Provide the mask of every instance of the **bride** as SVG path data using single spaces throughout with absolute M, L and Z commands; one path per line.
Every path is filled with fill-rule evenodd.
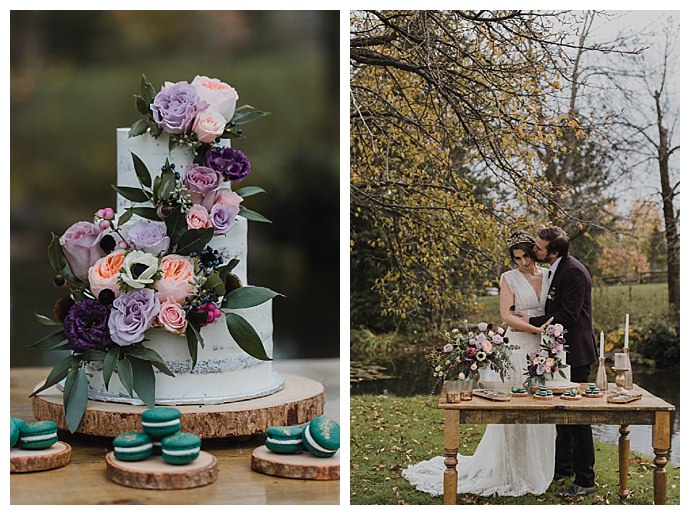
M 554 474 L 556 429 L 554 425 L 521 424 L 501 425 L 486 425 L 486 430 L 473 456 L 458 455 L 458 493 L 468 493 L 486 496 L 519 496 L 527 494 L 541 495 L 548 489 Z M 506 322 L 511 345 L 519 345 L 519 349 L 512 351 L 511 358 L 513 369 L 510 379 L 506 380 L 507 386 L 518 385 L 523 382 L 521 377 L 526 365 L 526 354 L 539 348 L 540 337 L 548 323 L 541 327 L 534 327 L 525 320 L 532 316 L 543 315 L 548 289 L 547 273 L 535 266 L 536 257 L 533 252 L 534 240 L 526 231 L 516 231 L 508 240 L 509 255 L 516 268 L 502 274 L 500 285 L 500 311 L 502 319 Z M 443 494 L 444 456 L 439 456 L 410 466 L 402 472 L 403 476 L 419 490 L 435 495 Z M 481 370 L 481 381 L 500 381 L 498 374 L 490 370 Z M 514 313 L 520 313 L 527 318 L 519 318 Z

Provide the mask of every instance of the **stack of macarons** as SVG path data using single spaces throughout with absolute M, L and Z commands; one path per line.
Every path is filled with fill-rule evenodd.
M 317 457 L 326 458 L 333 456 L 340 447 L 340 429 L 338 423 L 323 416 L 315 418 L 308 423 L 292 426 L 279 426 L 269 427 L 266 432 L 266 447 L 273 452 L 284 454 L 295 453 L 305 450 Z
M 201 439 L 198 435 L 181 432 L 181 415 L 178 409 L 168 407 L 156 407 L 143 412 L 141 420 L 143 431 L 125 433 L 120 435 L 113 440 L 114 452 L 117 459 L 128 461 L 136 461 L 143 460 L 154 454 L 160 454 L 167 463 L 181 465 L 194 461 L 199 455 L 201 448 Z
M 10 429 L 11 448 L 18 447 L 28 450 L 37 450 L 49 448 L 58 441 L 57 424 L 52 421 L 45 421 L 25 422 L 24 420 L 11 416 Z
M 534 397 L 542 399 L 552 399 L 553 397 L 553 391 L 545 386 L 541 385 L 537 390 L 534 395 Z

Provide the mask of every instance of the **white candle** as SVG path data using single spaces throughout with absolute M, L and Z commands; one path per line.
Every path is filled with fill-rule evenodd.
M 628 344 L 629 324 L 629 314 L 626 314 L 625 328 L 624 341 L 624 348 L 626 349 L 628 348 Z
M 614 360 L 614 368 L 618 370 L 619 369 L 625 369 L 627 368 L 626 357 L 625 353 L 615 353 Z
M 600 357 L 604 357 L 604 333 L 605 332 L 601 331 L 600 336 Z

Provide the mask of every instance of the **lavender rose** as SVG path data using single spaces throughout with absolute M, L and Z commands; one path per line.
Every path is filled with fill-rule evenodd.
M 216 191 L 222 183 L 223 179 L 221 174 L 211 168 L 193 164 L 188 166 L 183 179 L 183 184 L 188 188 L 191 194 L 193 204 L 203 204 L 207 209 L 211 208 L 215 190 Z
M 92 223 L 82 221 L 74 224 L 60 237 L 59 241 L 71 269 L 75 276 L 81 280 L 86 281 L 88 277 L 88 270 L 96 261 L 106 254 L 100 246 L 100 242 L 102 237 L 102 233 L 97 226 Z
M 172 134 L 183 134 L 189 132 L 198 113 L 207 109 L 208 103 L 199 97 L 196 88 L 184 80 L 165 87 L 156 95 L 150 107 L 156 124 L 166 132 Z
M 151 289 L 145 288 L 126 293 L 115 299 L 108 323 L 112 340 L 119 345 L 126 346 L 143 340 L 145 331 L 151 327 L 160 311 L 160 302 Z
M 239 212 L 239 206 L 235 208 L 225 206 L 219 203 L 214 205 L 210 214 L 210 221 L 214 228 L 214 235 L 225 234 L 231 229 L 235 221 L 235 218 Z
M 91 299 L 86 299 L 73 305 L 68 312 L 64 321 L 64 328 L 68 341 L 69 348 L 74 351 L 81 352 L 91 349 L 98 350 L 105 350 L 113 343 L 111 339 L 108 324 L 110 310 L 98 301 Z
M 204 165 L 221 173 L 225 179 L 234 182 L 238 182 L 245 178 L 249 173 L 251 169 L 249 160 L 245 154 L 239 150 L 234 149 L 227 147 L 211 147 L 207 152 L 204 161 Z
M 167 235 L 165 225 L 138 219 L 137 221 L 126 226 L 127 239 L 133 244 L 135 249 L 151 254 L 155 256 L 159 256 L 169 250 L 170 240 Z

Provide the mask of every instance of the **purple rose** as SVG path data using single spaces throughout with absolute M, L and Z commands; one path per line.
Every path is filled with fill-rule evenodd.
M 98 350 L 106 350 L 112 343 L 108 326 L 108 322 L 110 310 L 98 301 L 91 299 L 87 299 L 74 304 L 69 310 L 64 321 L 64 328 L 68 341 L 69 348 L 74 351 L 81 352 L 91 349 Z
M 190 190 L 193 203 L 198 204 L 202 204 L 208 209 L 212 208 L 215 191 L 222 185 L 223 180 L 221 174 L 211 168 L 193 164 L 188 166 L 182 183 Z
M 95 224 L 88 222 L 77 222 L 67 229 L 64 234 L 60 237 L 59 241 L 71 269 L 75 276 L 81 280 L 86 281 L 88 277 L 88 270 L 96 261 L 106 254 L 100 246 L 100 242 L 103 234 Z
M 246 155 L 241 151 L 227 147 L 211 147 L 206 154 L 204 162 L 205 166 L 209 167 L 221 173 L 225 180 L 235 182 L 239 182 L 249 174 L 250 170 L 250 162 Z
M 195 87 L 184 80 L 164 87 L 155 97 L 150 107 L 156 124 L 166 132 L 172 134 L 183 134 L 189 132 L 198 113 L 205 110 L 208 106 L 207 102 L 200 98 Z
M 555 326 L 553 325 L 549 325 L 546 329 L 545 333 L 548 335 L 553 335 L 555 332 Z
M 543 375 L 545 371 L 545 367 L 544 364 L 540 364 L 536 365 L 536 374 L 539 375 Z
M 226 234 L 234 224 L 235 218 L 239 212 L 239 206 L 235 207 L 228 207 L 219 203 L 214 205 L 211 211 L 210 216 L 211 223 L 214 228 L 214 234 Z
M 143 340 L 145 331 L 150 328 L 160 310 L 160 301 L 154 296 L 154 291 L 148 288 L 141 288 L 122 295 L 115 299 L 108 323 L 112 340 L 123 347 Z
M 166 226 L 162 224 L 140 220 L 126 225 L 125 228 L 128 241 L 132 243 L 135 249 L 158 256 L 168 251 L 170 240 L 166 232 Z

